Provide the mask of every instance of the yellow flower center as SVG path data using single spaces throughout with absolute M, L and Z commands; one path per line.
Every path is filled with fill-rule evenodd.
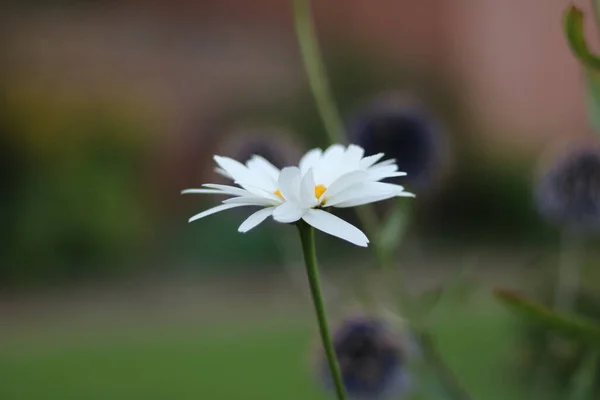
M 314 193 L 316 198 L 319 199 L 323 194 L 326 190 L 326 188 L 324 185 L 320 184 L 315 186 Z M 285 199 L 280 191 L 281 190 L 277 190 L 273 193 L 282 199 Z M 323 199 L 322 203 L 326 202 L 325 201 L 325 199 Z
M 324 185 L 320 184 L 318 185 L 316 185 L 314 190 L 316 199 L 317 198 L 318 200 L 325 191 L 326 191 L 326 187 Z

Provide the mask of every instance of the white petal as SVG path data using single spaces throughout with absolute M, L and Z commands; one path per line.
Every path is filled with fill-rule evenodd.
M 255 197 L 239 196 L 241 197 L 236 197 L 223 200 L 223 204 L 244 204 L 248 205 L 267 206 L 271 206 L 279 204 L 273 200 L 262 197 Z
M 277 191 L 277 179 L 280 172 L 266 160 L 257 156 L 253 156 L 246 164 L 254 180 L 253 184 L 271 192 Z M 270 168 L 275 168 L 275 171 L 274 171 Z
M 314 167 L 320 159 L 322 154 L 322 150 L 320 148 L 316 148 L 309 151 L 303 156 L 299 162 L 299 167 L 302 173 L 306 173 L 309 169 Z
M 343 157 L 345 152 L 345 147 L 339 144 L 334 144 L 325 150 L 317 167 L 315 168 L 318 170 L 322 169 L 325 172 L 329 172 L 333 169 L 339 166 L 339 164 Z
M 338 208 L 342 208 L 353 207 L 380 201 L 395 197 L 414 197 L 414 194 L 404 191 L 402 186 L 378 182 L 373 182 L 361 186 L 367 190 L 356 191 L 352 196 L 348 196 L 345 200 L 336 199 L 336 204 L 332 205 Z
M 369 241 L 365 234 L 362 231 L 351 224 L 332 214 L 322 210 L 316 209 L 310 209 L 303 215 L 302 219 L 315 228 L 329 234 L 348 241 L 359 246 L 366 247 Z
M 285 167 L 281 172 L 279 176 L 278 183 L 278 187 L 283 197 L 288 201 L 299 202 L 299 197 L 301 174 L 300 169 L 296 167 Z
M 272 214 L 274 209 L 273 207 L 268 207 L 270 208 L 265 208 L 258 211 L 252 214 L 239 226 L 238 231 L 244 233 L 249 231 L 261 223 Z
M 360 167 L 364 169 L 368 168 L 375 164 L 378 161 L 384 156 L 384 153 L 379 153 L 374 155 L 368 156 L 364 158 L 360 161 Z
M 247 191 L 249 196 L 254 197 L 260 197 L 267 198 L 272 200 L 276 203 L 279 204 L 283 202 L 283 199 L 282 199 L 274 193 L 276 191 L 268 191 L 260 187 L 248 184 L 244 184 L 243 186 Z
M 337 204 L 335 207 L 340 208 L 346 208 L 359 206 L 384 200 L 395 197 L 415 197 L 414 193 L 404 192 L 399 193 L 391 194 L 384 194 L 377 196 L 370 196 L 359 198 L 357 198 L 343 202 Z
M 392 173 L 391 173 L 384 178 L 397 177 L 405 176 L 408 174 L 405 172 L 400 171 Z
M 389 165 L 396 164 L 396 160 L 394 159 L 389 159 L 382 161 L 372 166 L 374 167 L 385 166 Z
M 381 180 L 387 178 L 399 176 L 405 176 L 406 174 L 405 172 L 397 171 L 398 167 L 394 164 L 393 165 L 389 165 L 381 167 L 373 167 L 367 170 L 370 176 L 371 180 Z
M 234 180 L 244 182 L 253 182 L 252 175 L 247 167 L 243 164 L 233 159 L 226 157 L 218 156 L 214 156 L 214 159 L 221 168 L 227 172 Z
M 362 159 L 364 154 L 364 150 L 359 146 L 352 144 L 350 144 L 347 148 L 344 155 L 344 163 L 351 164 L 353 168 L 358 168 L 360 164 L 361 159 Z
M 305 210 L 301 208 L 296 204 L 292 202 L 285 202 L 285 203 L 275 208 L 273 212 L 273 217 L 276 221 L 284 223 L 291 223 L 296 221 L 300 219 L 304 214 Z
M 240 207 L 240 206 L 244 206 L 247 204 L 221 204 L 221 205 L 211 208 L 200 213 L 192 217 L 188 220 L 188 222 L 192 222 L 218 212 L 233 208 Z
M 321 198 L 325 197 L 326 198 L 334 197 L 337 194 L 358 183 L 366 181 L 369 177 L 368 173 L 364 171 L 358 170 L 346 174 L 342 176 L 333 182 L 327 189 L 323 194 Z
M 225 193 L 238 196 L 250 196 L 251 194 L 250 192 L 244 189 L 233 186 L 217 184 L 204 184 L 201 186 L 213 189 L 217 189 Z
M 233 178 L 228 172 L 221 168 L 218 168 L 218 167 L 214 169 L 215 172 L 225 177 L 233 180 Z
M 398 168 L 396 164 L 390 164 L 388 165 L 376 165 L 368 169 L 367 171 L 371 173 L 376 173 L 386 172 L 390 173 L 398 171 Z
M 343 163 L 343 161 L 345 150 L 344 146 L 336 144 L 327 148 L 318 164 L 314 167 L 315 181 L 318 184 L 322 184 L 328 187 L 340 176 L 350 171 L 352 169 L 346 169 Z
M 220 190 L 212 189 L 186 189 L 182 191 L 181 190 L 181 194 L 218 194 L 229 195 L 229 193 L 224 192 Z
M 254 163 L 270 176 L 276 183 L 278 178 L 280 171 L 277 167 L 276 168 L 273 164 L 263 157 L 258 155 L 254 155 L 247 163 Z
M 385 194 L 369 196 L 355 198 L 339 203 L 334 206 L 337 208 L 345 208 L 354 207 L 367 204 L 385 200 L 391 198 L 399 196 L 399 194 L 395 193 L 389 193 Z
M 301 181 L 299 198 L 300 202 L 300 206 L 303 208 L 309 208 L 313 207 L 318 204 L 318 200 L 315 196 L 315 183 L 313 173 L 313 169 L 311 168 L 306 172 Z
M 345 147 L 339 144 L 333 144 L 327 148 L 323 154 L 322 159 L 328 161 L 341 158 L 345 151 Z
M 339 208 L 339 204 L 349 202 L 355 199 L 370 198 L 376 198 L 389 196 L 392 197 L 403 192 L 403 187 L 399 185 L 379 182 L 363 182 L 349 187 L 343 191 L 326 199 L 325 207 L 335 206 Z

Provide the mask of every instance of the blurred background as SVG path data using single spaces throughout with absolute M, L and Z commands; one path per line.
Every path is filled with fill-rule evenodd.
M 213 172 L 212 154 L 242 157 L 262 151 L 277 164 L 295 163 L 308 148 L 326 145 L 322 123 L 309 90 L 295 36 L 290 2 L 273 0 L 235 1 L 4 1 L 0 14 L 0 226 L 0 399 L 326 399 L 313 375 L 311 359 L 317 336 L 294 228 L 269 222 L 245 235 L 236 233 L 245 211 L 222 213 L 189 225 L 186 219 L 219 201 L 211 196 L 179 196 L 182 189 L 223 181 Z M 567 1 L 553 1 L 326 0 L 314 2 L 314 15 L 335 99 L 347 126 L 374 100 L 390 97 L 414 98 L 436 124 L 435 163 L 424 184 L 413 184 L 417 197 L 397 259 L 414 293 L 434 291 L 467 263 L 471 266 L 462 298 L 444 308 L 434 334 L 444 356 L 473 395 L 482 399 L 528 399 L 523 382 L 535 350 L 527 338 L 533 334 L 492 301 L 491 287 L 507 286 L 531 291 L 542 297 L 550 292 L 557 260 L 559 229 L 543 220 L 537 212 L 534 193 L 538 172 L 548 156 L 568 143 L 593 140 L 579 67 L 563 39 L 561 20 Z M 370 252 L 318 234 L 318 249 L 330 316 L 338 319 L 357 304 L 351 282 L 373 263 Z M 600 299 L 596 302 L 593 269 L 584 267 L 588 313 L 600 315 Z M 583 264 L 593 266 L 595 255 L 591 245 Z M 395 308 L 387 296 L 381 295 L 384 307 Z M 412 155 L 410 141 L 403 151 Z

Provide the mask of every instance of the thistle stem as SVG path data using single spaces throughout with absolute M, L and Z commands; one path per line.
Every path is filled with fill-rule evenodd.
M 317 263 L 314 240 L 314 229 L 302 220 L 297 225 L 299 230 L 307 273 L 309 284 L 317 318 L 322 341 L 338 400 L 346 400 L 346 393 L 342 378 L 340 369 L 329 330 L 328 323 L 321 291 Z
M 600 0 L 592 0 L 593 9 L 595 18 L 596 20 L 597 26 L 600 26 Z
M 571 228 L 565 228 L 561 235 L 560 250 L 556 283 L 553 300 L 553 308 L 562 311 L 572 311 L 576 304 L 580 283 L 580 260 L 583 248 L 580 234 Z M 542 356 L 534 376 L 534 398 L 542 399 L 546 398 L 547 388 L 547 381 L 551 379 L 550 374 L 550 368 L 551 358 L 550 351 L 546 351 Z M 555 335 L 548 333 L 545 339 L 547 345 L 551 346 L 556 339 Z
M 582 248 L 579 235 L 575 232 L 568 228 L 563 231 L 561 239 L 561 249 L 558 270 L 558 275 L 557 284 L 554 297 L 554 307 L 558 310 L 571 311 L 575 304 L 579 285 L 579 264 L 578 260 L 581 255 Z
M 324 68 L 317 39 L 316 38 L 314 26 L 311 16 L 309 0 L 294 0 L 294 17 L 296 33 L 304 65 L 307 75 L 310 87 L 316 102 L 318 111 L 325 126 L 325 130 L 329 140 L 332 143 L 344 143 L 345 141 L 343 136 L 344 128 L 335 106 Z

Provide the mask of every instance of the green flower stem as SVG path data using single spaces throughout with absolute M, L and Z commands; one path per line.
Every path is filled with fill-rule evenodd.
M 323 121 L 330 144 L 346 142 L 345 131 L 333 99 L 322 60 L 311 16 L 309 0 L 294 0 L 294 19 L 297 37 L 303 61 L 307 74 L 310 87 L 315 99 L 317 107 Z M 453 372 L 445 363 L 435 346 L 431 334 L 427 332 L 424 326 L 417 330 L 426 361 L 436 372 L 446 391 L 457 400 L 470 400 L 470 396 L 465 391 L 454 376 Z M 384 249 L 379 243 L 377 218 L 373 208 L 368 206 L 364 206 L 357 209 L 358 216 L 366 233 L 371 239 L 376 259 L 380 269 L 391 273 L 395 271 L 393 260 L 393 251 Z M 327 351 L 327 343 L 331 346 L 322 304 L 318 305 L 321 298 L 316 277 L 316 262 L 314 258 L 314 248 L 307 243 L 312 243 L 312 232 L 303 232 L 303 228 L 299 225 L 305 251 L 304 252 L 310 279 L 320 324 L 322 337 Z M 412 300 L 400 281 L 401 276 L 395 276 L 394 286 L 399 288 L 397 292 L 409 318 L 419 317 L 413 310 Z M 332 373 L 338 392 L 338 396 L 343 396 L 343 386 L 338 386 L 339 371 L 332 348 L 328 354 Z M 309 256 L 313 257 L 314 275 L 311 280 Z M 316 285 L 313 289 L 313 280 Z
M 579 289 L 580 273 L 580 259 L 583 249 L 581 234 L 569 228 L 565 228 L 561 235 L 559 262 L 557 274 L 557 279 L 554 293 L 553 304 L 554 310 L 569 312 L 575 307 Z M 544 399 L 547 392 L 547 383 L 550 378 L 550 367 L 551 359 L 550 355 L 547 351 L 542 357 L 540 362 L 536 369 L 533 391 L 535 398 Z M 553 342 L 557 339 L 555 335 L 548 333 L 545 340 L 548 346 L 552 346 Z
M 578 260 L 581 256 L 582 248 L 580 235 L 570 229 L 565 229 L 561 238 L 561 251 L 558 272 L 557 284 L 554 297 L 554 308 L 563 311 L 571 311 L 575 304 L 578 290 L 580 277 L 579 276 L 580 264 Z
M 593 5 L 593 9 L 595 18 L 595 21 L 597 25 L 597 27 L 600 27 L 600 0 L 594 0 L 592 1 Z
M 309 283 L 318 323 L 323 346 L 324 347 L 332 378 L 334 382 L 336 393 L 338 400 L 346 400 L 346 393 L 342 378 L 340 368 L 336 356 L 329 329 L 320 286 L 314 240 L 314 229 L 302 220 L 297 225 L 299 230 Z
M 328 138 L 331 143 L 344 143 L 344 127 L 336 109 L 326 75 L 325 70 L 316 37 L 310 10 L 309 0 L 294 0 L 294 17 L 296 33 L 304 65 L 307 75 L 310 87 L 316 101 L 317 107 L 323 121 Z

